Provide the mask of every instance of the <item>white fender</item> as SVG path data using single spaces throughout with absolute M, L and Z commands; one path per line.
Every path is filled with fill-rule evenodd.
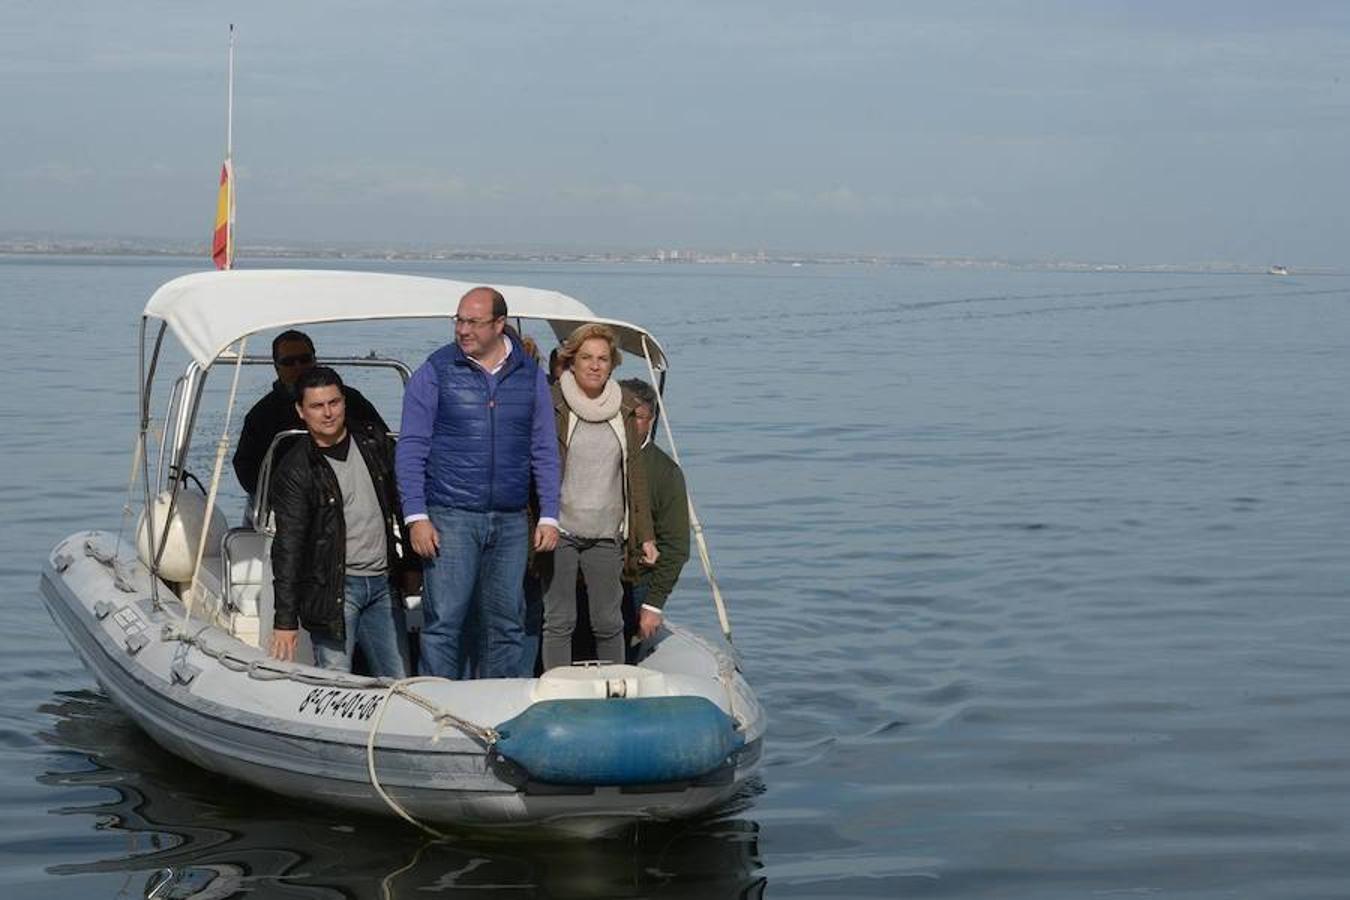
M 206 497 L 194 491 L 180 490 L 174 510 L 173 520 L 169 527 L 160 564 L 160 577 L 169 582 L 186 582 L 191 580 L 196 559 L 198 544 L 205 521 Z M 219 556 L 221 541 L 229 527 L 227 521 L 220 509 L 215 507 L 209 526 L 205 555 L 210 557 Z M 149 568 L 153 558 L 144 510 L 137 524 L 137 547 L 139 559 Z M 170 503 L 170 492 L 166 490 L 158 494 L 152 507 L 156 541 L 163 530 Z

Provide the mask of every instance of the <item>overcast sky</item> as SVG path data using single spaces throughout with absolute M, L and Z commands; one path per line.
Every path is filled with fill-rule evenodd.
M 905 2 L 439 2 L 211 3 L 2 0 L 0 18 L 0 233 L 49 232 L 208 240 L 224 143 L 227 24 L 237 25 L 235 143 L 241 244 L 273 241 L 840 250 L 894 254 L 1171 262 L 1223 261 L 1315 265 L 1349 265 L 1350 155 L 1350 4 L 1339 2 Z

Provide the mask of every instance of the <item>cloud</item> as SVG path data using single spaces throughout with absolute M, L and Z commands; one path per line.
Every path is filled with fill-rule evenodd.
M 860 191 L 849 185 L 843 184 L 809 193 L 779 187 L 761 195 L 742 195 L 742 204 L 748 207 L 789 212 L 802 215 L 825 214 L 841 218 L 867 218 L 919 214 L 945 214 L 983 210 L 987 205 L 977 196 L 934 192 L 915 194 L 903 194 L 881 191 Z
M 306 167 L 301 173 L 289 173 L 283 177 L 258 166 L 256 182 L 254 168 L 240 168 L 240 184 L 245 185 L 252 181 L 254 190 L 283 195 L 301 195 L 311 200 L 406 200 L 419 198 L 439 201 L 498 195 L 502 189 L 500 185 L 488 184 L 474 185 L 461 176 L 427 167 L 329 162 Z
M 626 181 L 609 184 L 571 184 L 552 190 L 552 195 L 563 203 L 582 205 L 593 208 L 609 208 L 627 211 L 656 211 L 685 210 L 705 204 L 711 198 L 703 198 L 692 192 L 668 189 L 656 189 Z
M 27 181 L 48 186 L 76 187 L 92 183 L 98 174 L 92 167 L 59 161 L 48 161 L 29 168 L 18 173 L 20 178 Z

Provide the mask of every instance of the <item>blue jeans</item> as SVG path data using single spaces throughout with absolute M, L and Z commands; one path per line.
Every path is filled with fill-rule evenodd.
M 408 676 L 408 658 L 406 612 L 402 601 L 392 596 L 387 575 L 369 576 L 349 576 L 344 581 L 344 614 L 345 642 L 326 635 L 311 634 L 317 664 L 323 668 L 351 671 L 353 653 L 358 641 L 373 676 L 401 678 Z
M 523 583 L 524 611 L 522 640 L 521 677 L 534 677 L 536 664 L 540 653 L 543 616 L 543 588 L 540 580 L 537 576 L 527 573 Z M 462 679 L 479 678 L 480 661 L 485 657 L 484 635 L 472 610 L 461 633 Z
M 439 551 L 433 559 L 424 562 L 423 628 L 421 634 L 420 674 L 459 679 L 464 671 L 464 653 L 471 638 L 466 638 L 465 625 L 471 610 L 475 612 L 481 636 L 480 677 L 521 677 L 524 608 L 523 579 L 527 555 L 528 525 L 526 512 L 477 512 L 445 507 L 429 507 L 428 515 L 439 536 Z

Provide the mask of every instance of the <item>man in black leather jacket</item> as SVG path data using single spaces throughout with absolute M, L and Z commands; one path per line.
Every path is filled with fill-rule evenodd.
M 277 376 L 271 391 L 256 402 L 246 415 L 232 462 L 237 478 L 250 497 L 256 494 L 259 475 L 265 455 L 275 436 L 283 431 L 304 427 L 296 413 L 295 385 L 298 378 L 315 366 L 315 350 L 312 340 L 303 332 L 289 329 L 276 336 L 272 344 L 272 357 Z M 347 417 L 352 421 L 361 420 L 372 422 L 382 434 L 390 429 L 369 401 L 355 388 L 343 385 L 341 389 L 346 402 Z M 279 461 L 288 445 L 289 440 L 278 445 L 274 460 Z
M 330 368 L 315 366 L 298 379 L 296 412 L 308 431 L 308 438 L 294 441 L 273 471 L 270 490 L 276 530 L 271 552 L 274 582 L 273 656 L 294 660 L 300 625 L 309 632 L 319 666 L 350 671 L 354 647 L 359 643 L 373 676 L 405 677 L 408 670 L 406 615 L 394 578 L 403 568 L 400 532 L 401 512 L 393 469 L 393 444 L 387 434 L 368 421 L 353 420 L 348 428 L 341 378 Z

